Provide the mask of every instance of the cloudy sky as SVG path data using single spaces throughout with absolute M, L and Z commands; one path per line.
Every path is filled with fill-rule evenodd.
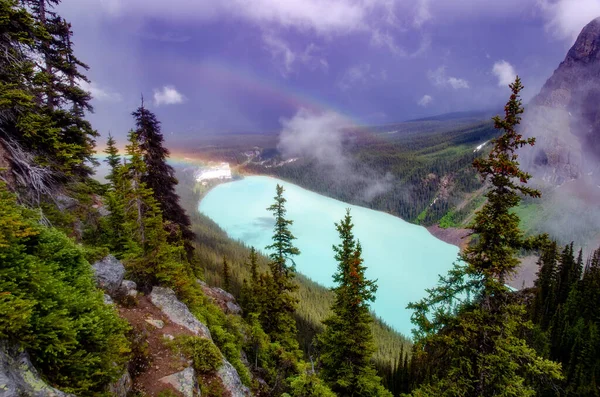
M 229 131 L 278 131 L 285 122 L 303 109 L 314 113 L 333 112 L 358 124 L 380 124 L 454 111 L 496 108 L 505 101 L 508 93 L 507 83 L 518 73 L 524 80 L 526 98 L 534 95 L 564 57 L 582 27 L 600 13 L 600 0 L 168 0 L 64 0 L 58 11 L 73 24 L 76 54 L 91 67 L 88 75 L 92 82 L 86 88 L 93 94 L 96 113 L 90 117 L 98 131 L 123 136 L 132 125 L 130 113 L 139 103 L 141 95 L 163 123 L 164 133 L 174 137 L 199 133 Z

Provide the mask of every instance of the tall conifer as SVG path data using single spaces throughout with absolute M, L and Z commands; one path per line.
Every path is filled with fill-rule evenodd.
M 325 330 L 319 337 L 321 375 L 335 393 L 340 396 L 379 396 L 392 395 L 381 386 L 381 379 L 377 376 L 372 360 L 375 347 L 371 330 L 372 319 L 369 310 L 369 303 L 374 301 L 377 288 L 375 281 L 366 279 L 361 246 L 354 236 L 350 210 L 348 210 L 342 222 L 335 224 L 341 240 L 339 245 L 333 247 L 338 264 L 338 268 L 333 278 L 336 285 L 333 289 L 336 297 L 331 309 L 333 314 L 324 321 Z
M 265 300 L 268 302 L 260 314 L 261 322 L 265 331 L 272 339 L 281 343 L 289 350 L 294 351 L 298 349 L 298 343 L 296 339 L 297 328 L 294 315 L 297 304 L 297 298 L 292 294 L 298 288 L 294 281 L 295 271 L 295 265 L 292 258 L 300 253 L 299 249 L 293 245 L 294 236 L 289 228 L 294 222 L 285 218 L 287 210 L 285 206 L 286 200 L 283 196 L 284 188 L 277 184 L 275 202 L 267 209 L 273 213 L 275 220 L 274 233 L 272 239 L 273 243 L 265 248 L 270 251 L 270 277 L 265 278 L 266 292 Z
M 495 127 L 505 132 L 496 140 L 488 158 L 475 160 L 474 166 L 491 185 L 485 206 L 477 212 L 471 228 L 477 239 L 461 256 L 463 263 L 457 264 L 447 277 L 441 278 L 440 285 L 430 290 L 428 298 L 408 306 L 415 310 L 412 321 L 419 327 L 415 330 L 416 354 L 425 357 L 431 368 L 431 374 L 424 384 L 413 392 L 413 396 L 461 396 L 465 397 L 518 396 L 534 396 L 537 381 L 547 382 L 561 378 L 560 365 L 540 357 L 521 337 L 523 329 L 531 325 L 525 321 L 525 310 L 505 284 L 508 276 L 514 272 L 519 263 L 517 256 L 519 250 L 533 248 L 541 240 L 534 238 L 525 238 L 519 227 L 519 218 L 511 209 L 520 203 L 520 195 L 539 197 L 539 192 L 524 185 L 531 177 L 519 168 L 516 150 L 524 146 L 534 144 L 534 138 L 524 139 L 517 129 L 523 109 L 519 94 L 523 87 L 518 77 L 510 86 L 512 94 L 505 108 L 505 118 L 494 117 Z
M 145 165 L 145 171 L 141 180 L 152 190 L 155 199 L 159 203 L 165 220 L 179 226 L 183 239 L 189 242 L 194 239 L 194 234 L 191 230 L 191 221 L 179 203 L 179 197 L 176 193 L 175 188 L 178 182 L 175 176 L 175 171 L 167 162 L 169 155 L 168 149 L 164 147 L 164 140 L 159 121 L 153 113 L 145 107 L 142 99 L 142 105 L 132 114 L 136 121 L 136 131 L 142 152 Z M 188 249 L 192 250 L 191 245 L 188 244 Z

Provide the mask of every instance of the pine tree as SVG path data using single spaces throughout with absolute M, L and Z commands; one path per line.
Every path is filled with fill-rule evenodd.
M 556 308 L 557 278 L 557 272 L 558 250 L 556 242 L 552 242 L 542 250 L 542 254 L 538 262 L 539 269 L 535 283 L 536 293 L 533 304 L 533 311 L 532 315 L 533 321 L 541 326 L 543 330 L 547 329 L 554 314 Z
M 369 303 L 374 301 L 377 288 L 374 281 L 366 279 L 360 243 L 355 240 L 350 210 L 347 210 L 345 218 L 336 225 L 341 241 L 340 245 L 333 247 L 338 264 L 338 268 L 333 278 L 336 285 L 333 289 L 336 297 L 331 309 L 333 314 L 324 321 L 325 331 L 318 336 L 320 355 L 321 376 L 338 396 L 370 396 L 391 395 L 381 385 L 381 379 L 377 376 L 372 360 L 375 347 L 371 330 L 372 319 L 369 310 Z
M 519 262 L 517 256 L 519 250 L 533 248 L 544 240 L 539 238 L 525 238 L 519 227 L 519 218 L 511 209 L 521 201 L 520 195 L 539 197 L 539 192 L 524 185 L 531 177 L 520 169 L 515 151 L 524 146 L 534 144 L 534 138 L 524 139 L 516 129 L 523 111 L 519 95 L 522 87 L 519 77 L 510 86 L 512 94 L 505 108 L 505 118 L 494 117 L 495 127 L 504 131 L 503 135 L 496 139 L 488 158 L 475 160 L 474 165 L 484 179 L 489 180 L 491 187 L 486 196 L 487 201 L 470 226 L 478 240 L 461 255 L 462 263 L 458 263 L 448 276 L 441 278 L 440 285 L 430 290 L 427 298 L 408 306 L 415 310 L 412 321 L 419 327 L 415 331 L 417 354 L 426 358 L 432 375 L 414 392 L 413 396 L 535 396 L 536 381 L 555 381 L 561 377 L 559 365 L 540 357 L 521 337 L 523 330 L 531 326 L 525 319 L 525 309 L 505 284 L 507 278 L 516 268 Z
M 108 245 L 112 253 L 121 259 L 123 254 L 134 245 L 130 231 L 127 229 L 125 213 L 126 207 L 125 202 L 125 198 L 131 187 L 127 174 L 127 167 L 121 163 L 122 160 L 113 137 L 109 135 L 105 152 L 108 155 L 105 161 L 109 166 L 109 172 L 106 178 L 109 182 L 109 186 L 106 195 L 106 204 L 109 214 L 105 221 L 104 236 L 108 241 Z
M 230 291 L 230 270 L 229 265 L 227 260 L 224 256 L 223 259 L 223 289 L 226 291 Z
M 275 203 L 266 209 L 274 213 L 275 219 L 274 233 L 272 238 L 273 243 L 265 248 L 272 251 L 269 255 L 270 259 L 270 277 L 265 277 L 265 301 L 268 302 L 260 313 L 261 322 L 265 331 L 274 341 L 279 341 L 288 351 L 295 351 L 299 348 L 296 338 L 296 322 L 294 316 L 297 304 L 297 299 L 292 293 L 298 288 L 294 281 L 295 266 L 292 257 L 300 254 L 300 250 L 293 245 L 294 237 L 289 228 L 294 222 L 285 218 L 286 212 L 285 206 L 286 200 L 283 196 L 284 188 L 278 184 L 276 190 Z
M 179 203 L 179 197 L 174 189 L 178 183 L 174 170 L 167 162 L 169 151 L 163 144 L 164 140 L 161 130 L 160 123 L 154 113 L 145 108 L 142 98 L 142 104 L 132 115 L 136 121 L 136 131 L 142 152 L 145 165 L 145 170 L 142 180 L 153 192 L 155 200 L 159 203 L 165 221 L 171 222 L 179 227 L 183 239 L 188 242 L 187 247 L 191 254 L 193 249 L 189 243 L 196 237 L 191 230 L 191 221 Z
M 80 87 L 80 82 L 90 82 L 80 69 L 88 71 L 89 67 L 75 56 L 73 49 L 71 25 L 52 10 L 61 2 L 58 0 L 25 0 L 29 5 L 36 20 L 46 33 L 38 42 L 38 50 L 43 60 L 43 65 L 36 78 L 39 83 L 38 96 L 38 102 L 42 110 L 54 121 L 53 125 L 64 145 L 70 148 L 68 159 L 65 155 L 62 161 L 68 160 L 68 168 L 63 167 L 63 171 L 81 176 L 90 176 L 93 172 L 88 164 L 96 164 L 94 156 L 95 139 L 98 135 L 85 118 L 85 111 L 92 112 L 94 108 L 90 105 L 91 95 Z M 44 97 L 40 103 L 40 95 Z
M 107 154 L 107 158 L 103 161 L 105 161 L 109 167 L 109 172 L 106 179 L 114 184 L 114 180 L 117 170 L 120 165 L 122 160 L 120 155 L 116 146 L 116 142 L 111 134 L 109 132 L 106 149 L 103 152 Z
M 21 187 L 31 205 L 37 205 L 44 199 L 51 197 L 58 184 L 88 176 L 93 172 L 89 165 L 95 164 L 94 151 L 96 133 L 83 116 L 83 112 L 92 110 L 89 104 L 89 95 L 78 86 L 77 82 L 87 80 L 80 70 L 87 67 L 73 55 L 70 25 L 49 9 L 59 1 L 21 0 L 5 0 L 0 5 L 0 29 L 2 33 L 0 43 L 4 55 L 0 60 L 0 95 L 4 98 L 0 107 L 3 114 L 0 131 L 0 143 L 8 153 L 15 182 Z
M 251 247 L 248 261 L 245 265 L 249 267 L 250 275 L 250 281 L 244 280 L 242 288 L 242 306 L 244 310 L 244 315 L 247 316 L 253 313 L 258 315 L 261 311 L 261 302 L 263 301 L 264 291 L 264 287 L 261 281 L 258 269 L 258 257 L 255 248 Z

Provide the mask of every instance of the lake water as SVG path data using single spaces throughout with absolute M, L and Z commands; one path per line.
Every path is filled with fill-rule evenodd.
M 412 312 L 406 309 L 406 305 L 425 296 L 425 289 L 437 284 L 439 274 L 444 274 L 450 269 L 458 254 L 458 247 L 446 243 L 433 236 L 425 228 L 411 224 L 391 215 L 338 201 L 307 190 L 293 184 L 265 176 L 251 176 L 237 181 L 221 184 L 211 190 L 199 203 L 199 210 L 212 219 L 232 237 L 262 251 L 271 241 L 274 217 L 265 209 L 273 203 L 277 182 L 285 188 L 287 218 L 295 221 L 290 230 L 297 238 L 295 242 L 301 253 L 296 260 L 297 270 L 317 282 L 328 287 L 333 286 L 332 277 L 337 265 L 333 257 L 332 245 L 340 243 L 334 224 L 344 218 L 346 207 L 351 209 L 355 235 L 361 241 L 368 279 L 377 279 L 378 289 L 375 302 L 372 307 L 377 315 L 399 332 L 409 336 L 412 326 L 410 319 Z

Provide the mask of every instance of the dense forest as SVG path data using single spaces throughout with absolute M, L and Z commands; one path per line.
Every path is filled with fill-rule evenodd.
M 427 120 L 375 127 L 347 129 L 343 131 L 343 150 L 349 160 L 342 173 L 308 157 L 302 157 L 292 162 L 285 162 L 279 150 L 277 136 L 248 134 L 199 137 L 187 146 L 194 148 L 194 155 L 209 159 L 237 164 L 242 172 L 272 175 L 328 196 L 347 202 L 387 212 L 409 221 L 425 225 L 440 223 L 444 227 L 461 225 L 482 203 L 482 184 L 471 165 L 474 159 L 486 152 L 474 149 L 497 136 L 497 130 L 488 122 L 470 118 L 446 121 Z M 377 189 L 375 194 L 364 194 L 373 188 L 373 181 L 380 181 L 385 188 Z M 178 150 L 186 153 L 190 150 L 179 145 Z
M 93 180 L 97 133 L 86 119 L 91 95 L 80 88 L 87 66 L 73 55 L 71 25 L 53 10 L 58 0 L 0 0 L 0 113 L 0 355 L 5 363 L 13 351 L 26 352 L 44 381 L 52 387 L 81 396 L 105 395 L 126 370 L 133 378 L 132 396 L 156 395 L 166 397 L 182 393 L 165 385 L 163 390 L 147 391 L 140 382 L 149 369 L 161 365 L 148 354 L 158 343 L 167 355 L 181 356 L 191 366 L 204 396 L 228 395 L 221 377 L 223 366 L 238 379 L 244 394 L 271 396 L 600 396 L 600 315 L 598 305 L 600 286 L 600 249 L 587 259 L 571 245 L 560 247 L 545 235 L 525 236 L 515 209 L 523 198 L 538 200 L 540 193 L 526 184 L 531 177 L 520 169 L 515 151 L 536 141 L 523 138 L 517 130 L 523 109 L 520 98 L 521 82 L 517 77 L 503 117 L 495 117 L 493 130 L 486 124 L 437 135 L 405 135 L 401 144 L 387 138 L 357 135 L 353 141 L 364 139 L 353 154 L 372 169 L 390 164 L 408 176 L 393 183 L 420 183 L 426 172 L 444 174 L 449 158 L 455 183 L 463 193 L 481 189 L 484 199 L 469 224 L 474 237 L 457 262 L 422 301 L 410 303 L 415 327 L 412 345 L 374 318 L 369 310 L 378 282 L 366 278 L 361 244 L 355 237 L 351 212 L 333 226 L 340 237 L 331 254 L 339 265 L 333 277 L 335 286 L 328 291 L 297 274 L 292 258 L 301 254 L 294 243 L 293 220 L 287 217 L 285 191 L 279 185 L 268 210 L 275 221 L 269 247 L 245 247 L 228 239 L 220 229 L 196 211 L 197 196 L 180 184 L 171 165 L 158 118 L 143 102 L 132 113 L 132 126 L 121 154 L 116 138 L 108 135 L 105 153 L 109 172 L 105 182 Z M 130 319 L 132 313 L 148 310 L 156 286 L 172 293 L 210 337 L 197 334 L 158 339 Z M 119 295 L 111 304 L 97 284 L 92 264 L 106 257 L 124 264 L 127 279 L 133 281 L 140 293 Z M 518 265 L 517 255 L 525 251 L 539 252 L 539 276 L 534 288 L 513 292 L 504 282 Z M 439 193 L 439 186 L 415 191 L 415 205 L 405 213 L 426 223 L 443 214 L 428 203 Z M 207 290 L 234 295 L 242 310 L 237 313 L 227 312 L 208 295 Z M 473 151 L 472 145 L 496 136 L 483 157 Z M 401 146 L 421 151 L 419 158 L 403 157 Z M 15 395 L 7 386 L 0 382 L 0 394 Z M 204 282 L 222 287 L 225 291 L 209 289 Z M 388 156 L 369 157 L 373 152 L 386 152 Z M 256 249 L 266 249 L 268 256 L 257 255 Z

